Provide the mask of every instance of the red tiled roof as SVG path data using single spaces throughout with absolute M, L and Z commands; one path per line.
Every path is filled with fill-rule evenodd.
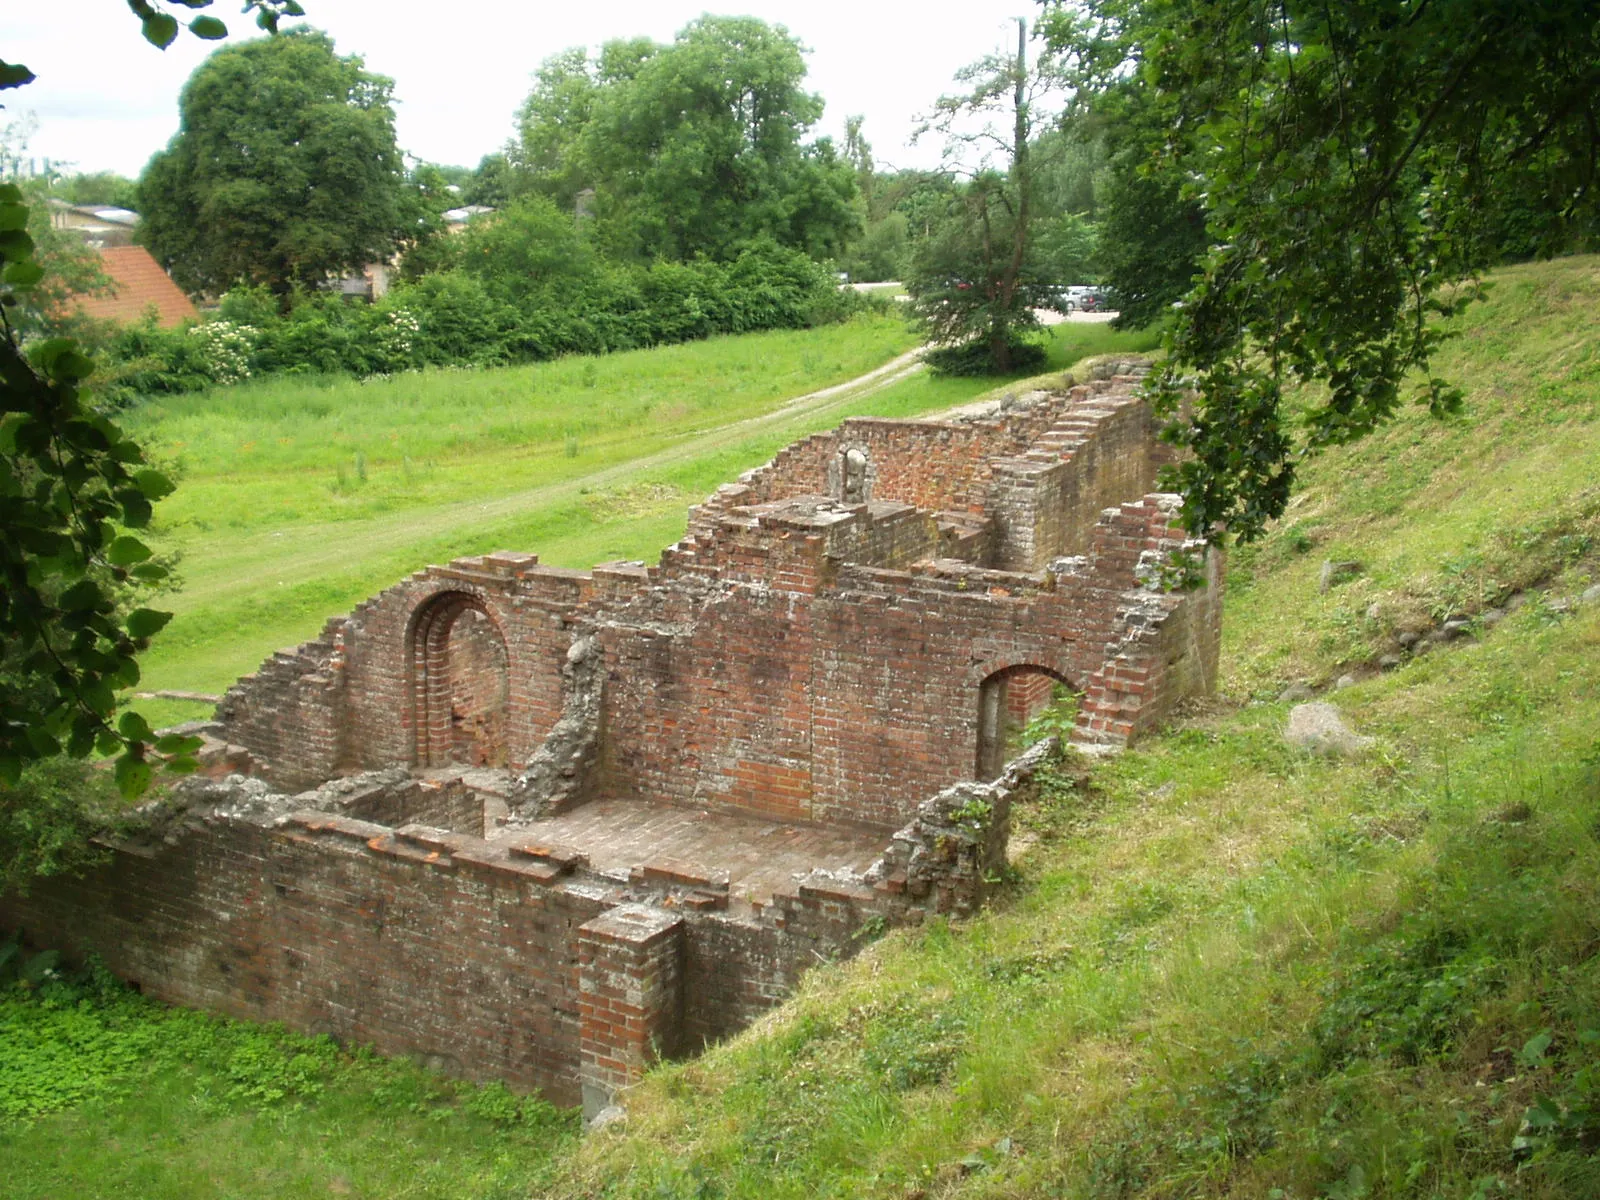
M 199 314 L 194 305 L 168 276 L 143 246 L 131 245 L 105 248 L 99 251 L 102 269 L 113 282 L 114 295 L 81 298 L 76 303 L 91 318 L 131 323 L 140 320 L 149 306 L 156 306 L 159 326 L 171 327 L 186 319 L 198 319 Z

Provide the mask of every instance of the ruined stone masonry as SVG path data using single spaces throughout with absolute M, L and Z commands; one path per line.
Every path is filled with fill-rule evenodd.
M 1097 747 L 1127 743 L 1215 681 L 1220 599 L 1216 554 L 1185 542 L 1173 497 L 1151 491 L 1168 453 L 1126 374 L 945 422 L 858 418 L 793 445 L 691 511 L 686 535 L 653 566 L 612 562 L 585 572 L 542 566 L 533 554 L 495 553 L 422 570 L 328 624 L 318 639 L 276 655 L 226 693 L 211 727 L 222 780 L 193 781 L 168 806 L 169 825 L 81 881 L 43 881 L 29 897 L 0 904 L 0 920 L 42 943 L 101 952 L 113 969 L 161 998 L 415 1054 L 457 1073 L 508 1080 L 596 1110 L 651 1062 L 734 1032 L 788 993 L 810 964 L 851 953 L 864 929 L 975 909 L 1004 864 L 1010 805 L 1025 800 L 1043 749 L 1006 764 L 1006 731 L 1039 710 L 1059 683 L 1080 694 L 1074 742 Z M 1174 549 L 1200 551 L 1206 584 L 1193 592 L 1163 592 L 1156 577 Z

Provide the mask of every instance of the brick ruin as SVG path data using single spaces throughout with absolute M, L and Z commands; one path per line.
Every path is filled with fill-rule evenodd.
M 533 554 L 497 553 L 426 568 L 329 623 L 318 639 L 277 654 L 227 692 L 210 726 L 215 778 L 191 781 L 156 811 L 152 830 L 81 881 L 48 881 L 0 906 L 0 919 L 42 943 L 98 951 L 113 969 L 161 998 L 413 1054 L 459 1074 L 501 1078 L 595 1110 L 651 1062 L 734 1032 L 788 993 L 811 963 L 851 953 L 864 929 L 975 910 L 1005 860 L 1010 806 L 1026 799 L 1042 747 L 1006 764 L 1007 732 L 1065 685 L 1080 697 L 1073 741 L 1106 748 L 1133 739 L 1215 681 L 1220 607 L 1217 554 L 1184 541 L 1173 497 L 1151 491 L 1168 454 L 1129 374 L 943 421 L 858 418 L 799 442 L 690 511 L 687 535 L 654 564 L 608 563 L 584 572 L 541 565 Z M 1164 592 L 1157 575 L 1175 549 L 1199 550 L 1205 586 Z

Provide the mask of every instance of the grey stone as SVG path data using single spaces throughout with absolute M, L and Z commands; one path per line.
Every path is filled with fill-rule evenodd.
M 1373 739 L 1356 734 L 1345 724 L 1337 708 L 1330 703 L 1316 702 L 1296 706 L 1290 713 L 1285 738 L 1291 744 L 1315 753 L 1333 756 L 1352 756 L 1360 753 L 1373 744 Z
M 1505 608 L 1493 607 L 1484 610 L 1479 616 L 1479 620 L 1484 628 L 1491 628 L 1504 619 L 1507 614 Z
M 1420 633 L 1413 631 L 1404 631 L 1397 635 L 1396 641 L 1402 650 L 1409 650 L 1414 649 L 1423 636 Z
M 1585 589 L 1576 600 L 1579 607 L 1586 607 L 1600 604 L 1600 584 L 1595 584 Z
M 1315 696 L 1315 692 L 1305 681 L 1296 681 L 1284 689 L 1278 696 L 1278 701 L 1282 703 L 1290 703 L 1308 700 Z
M 1374 601 L 1366 611 L 1367 620 L 1376 622 L 1381 619 L 1382 613 L 1382 606 L 1380 602 Z
M 1377 664 L 1381 671 L 1390 671 L 1396 669 L 1401 665 L 1402 660 L 1399 656 L 1391 654 L 1387 654 L 1382 656 L 1377 660 Z
M 610 1127 L 624 1125 L 627 1120 L 627 1112 L 621 1105 L 611 1104 L 600 1109 L 588 1122 L 586 1128 L 590 1132 L 599 1132 Z
M 592 635 L 576 638 L 567 652 L 563 678 L 563 713 L 524 771 L 510 785 L 508 800 L 516 818 L 534 820 L 560 812 L 584 800 L 589 771 L 597 756 L 603 707 L 604 661 L 596 639 Z
M 1458 615 L 1449 617 L 1441 627 L 1441 631 L 1449 638 L 1454 638 L 1470 634 L 1472 627 L 1472 622 L 1470 618 Z
M 1322 565 L 1319 581 L 1319 591 L 1326 592 L 1333 587 L 1358 577 L 1364 569 L 1361 562 L 1353 560 L 1336 561 L 1327 559 Z
M 1349 673 L 1345 673 L 1338 677 L 1334 684 L 1334 690 L 1342 690 L 1355 685 L 1358 681 L 1355 675 Z

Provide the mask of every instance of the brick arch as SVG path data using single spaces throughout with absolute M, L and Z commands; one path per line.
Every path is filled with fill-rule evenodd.
M 1038 713 L 1047 704 L 1055 682 L 1081 693 L 1084 689 L 1051 666 L 1024 660 L 991 667 L 977 679 L 977 739 L 974 774 L 977 779 L 985 781 L 998 777 L 1004 765 L 1006 732 L 1010 725 L 1024 723 Z M 1029 687 L 1025 690 L 1016 685 L 1036 680 L 1044 681 L 1044 688 Z
M 412 732 L 412 763 L 425 767 L 454 763 L 497 766 L 506 764 L 511 671 L 508 643 L 501 625 L 480 595 L 460 590 L 441 590 L 418 604 L 409 622 L 406 641 L 407 702 Z

